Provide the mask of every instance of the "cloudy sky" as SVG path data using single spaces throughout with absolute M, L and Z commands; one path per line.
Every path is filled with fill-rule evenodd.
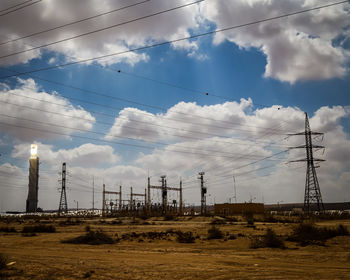
M 0 211 L 24 211 L 28 188 L 28 162 L 31 142 L 37 144 L 40 161 L 39 206 L 45 209 L 57 209 L 59 202 L 59 172 L 63 162 L 67 162 L 68 180 L 68 206 L 73 208 L 77 200 L 80 207 L 90 208 L 92 204 L 92 182 L 96 183 L 95 204 L 101 208 L 102 183 L 111 191 L 123 186 L 124 199 L 128 199 L 131 185 L 136 193 L 143 193 L 150 175 L 152 184 L 159 184 L 159 175 L 167 175 L 168 185 L 177 187 L 182 177 L 186 205 L 200 203 L 198 172 L 204 171 L 209 203 L 234 201 L 233 180 L 234 175 L 238 202 L 250 201 L 270 203 L 304 202 L 305 162 L 289 163 L 305 157 L 305 150 L 288 148 L 304 144 L 305 138 L 288 134 L 302 132 L 305 126 L 305 112 L 309 114 L 311 130 L 325 133 L 323 137 L 316 137 L 312 140 L 326 149 L 315 149 L 315 157 L 326 160 L 316 169 L 324 202 L 350 201 L 350 96 L 350 38 L 350 4 L 326 0 L 207 0 L 203 1 L 175 0 L 100 0 L 44 0 L 38 1 L 2 0 L 0 7 Z M 157 203 L 161 194 L 154 191 L 151 199 Z M 168 200 L 178 199 L 178 194 L 170 192 Z

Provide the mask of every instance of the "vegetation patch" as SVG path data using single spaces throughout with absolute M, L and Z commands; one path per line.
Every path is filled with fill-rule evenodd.
M 94 231 L 90 229 L 88 230 L 87 230 L 85 235 L 83 235 L 73 238 L 67 239 L 62 241 L 62 243 L 79 244 L 99 245 L 106 244 L 114 244 L 115 240 L 101 230 L 98 230 Z
M 6 267 L 6 263 L 7 265 L 8 260 L 7 256 L 2 253 L 0 253 L 0 270 L 5 269 Z
M 22 230 L 22 233 L 54 233 L 56 232 L 56 228 L 52 225 L 40 224 L 38 225 L 28 226 L 24 226 Z
M 251 239 L 250 249 L 251 248 L 255 249 L 258 248 L 278 248 L 285 249 L 285 247 L 283 239 L 278 236 L 272 229 L 268 228 L 265 234 L 266 235 L 264 235 L 260 237 L 255 237 Z
M 243 216 L 246 221 L 248 226 L 254 226 L 255 221 L 253 213 L 249 212 L 247 212 L 243 214 Z
M 302 246 L 313 245 L 323 245 L 329 239 L 338 236 L 349 236 L 349 231 L 345 226 L 341 224 L 336 227 L 337 228 L 318 227 L 311 223 L 300 223 L 294 230 L 291 236 L 289 236 L 286 240 L 296 242 Z
M 4 226 L 6 227 L 0 227 L 0 232 L 12 233 L 16 233 L 17 232 L 15 228 L 14 227 L 10 227 L 6 226 L 8 227 Z
M 171 221 L 176 220 L 176 217 L 174 215 L 170 214 L 166 214 L 164 218 L 164 221 Z
M 224 236 L 223 232 L 218 228 L 214 226 L 212 226 L 212 227 L 208 229 L 208 234 L 207 239 L 222 239 Z
M 226 221 L 224 219 L 220 218 L 216 218 L 214 219 L 209 223 L 212 225 L 221 225 L 226 224 Z
M 74 219 L 70 217 L 69 217 L 65 220 L 63 220 L 59 222 L 59 225 L 62 226 L 68 226 L 79 225 L 83 223 L 85 223 L 81 220 L 76 218 Z
M 195 243 L 195 237 L 191 231 L 186 232 L 178 231 L 177 232 L 177 241 L 180 243 Z

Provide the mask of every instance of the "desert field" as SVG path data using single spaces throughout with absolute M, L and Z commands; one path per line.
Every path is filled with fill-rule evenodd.
M 213 217 L 181 217 L 174 220 L 166 220 L 162 217 L 146 219 L 113 218 L 40 218 L 34 219 L 2 219 L 0 225 L 0 252 L 7 263 L 1 270 L 0 279 L 178 279 L 350 279 L 350 236 L 338 236 L 327 239 L 324 243 L 316 241 L 306 245 L 288 239 L 298 225 L 298 221 L 283 219 L 271 222 L 257 219 L 249 225 L 242 217 L 227 218 Z M 284 242 L 283 248 L 252 248 L 252 243 L 265 235 L 268 228 L 273 230 L 277 237 Z M 90 245 L 80 244 L 62 242 L 80 236 L 94 236 L 101 233 L 112 238 L 113 244 Z M 316 227 L 336 228 L 340 224 L 350 230 L 350 219 L 345 220 L 324 220 L 314 222 Z M 53 228 L 55 232 L 33 232 L 37 230 L 24 230 L 29 226 L 40 226 Z M 217 232 L 210 231 L 213 227 Z

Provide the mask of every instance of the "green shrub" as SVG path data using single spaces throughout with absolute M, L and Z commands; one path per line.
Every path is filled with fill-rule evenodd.
M 265 234 L 261 237 L 256 237 L 251 240 L 251 243 L 250 248 L 255 248 L 253 249 L 260 248 L 285 248 L 284 242 L 272 229 L 268 228 Z
M 224 236 L 223 232 L 219 229 L 214 226 L 212 226 L 212 227 L 208 229 L 208 235 L 207 239 L 222 239 Z
M 24 226 L 22 230 L 22 233 L 52 233 L 56 232 L 56 228 L 52 225 L 39 224 L 39 225 L 28 226 Z

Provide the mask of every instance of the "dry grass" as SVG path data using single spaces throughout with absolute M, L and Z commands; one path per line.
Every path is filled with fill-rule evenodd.
M 350 247 L 350 236 L 340 236 L 327 242 L 327 247 L 319 246 L 300 247 L 296 242 L 286 242 L 287 248 L 283 250 L 267 248 L 251 249 L 251 238 L 267 236 L 268 243 L 276 237 L 284 240 L 293 233 L 297 224 L 269 223 L 255 221 L 256 228 L 247 227 L 242 217 L 236 217 L 240 222 L 231 223 L 225 218 L 226 223 L 216 226 L 225 236 L 220 239 L 206 239 L 213 217 L 195 217 L 178 217 L 176 221 L 165 221 L 161 218 L 148 218 L 148 225 L 130 223 L 131 218 L 120 218 L 122 224 L 113 224 L 116 218 L 89 218 L 84 220 L 85 224 L 60 226 L 55 234 L 39 234 L 35 237 L 24 237 L 19 234 L 0 234 L 0 244 L 1 252 L 11 257 L 11 261 L 17 261 L 14 265 L 0 272 L 10 279 L 84 279 L 161 279 L 230 279 L 234 276 L 239 279 L 350 279 L 349 255 Z M 94 245 L 64 243 L 60 241 L 88 235 L 88 232 L 102 232 L 118 243 Z M 317 224 L 317 228 L 337 229 L 338 234 L 346 231 L 337 227 L 338 221 L 323 221 Z M 0 222 L 0 226 L 18 227 L 16 220 L 10 223 Z M 25 220 L 26 226 L 38 225 L 35 219 Z M 344 229 L 350 226 L 350 220 L 343 220 Z M 269 235 L 266 228 L 271 228 L 275 234 Z

